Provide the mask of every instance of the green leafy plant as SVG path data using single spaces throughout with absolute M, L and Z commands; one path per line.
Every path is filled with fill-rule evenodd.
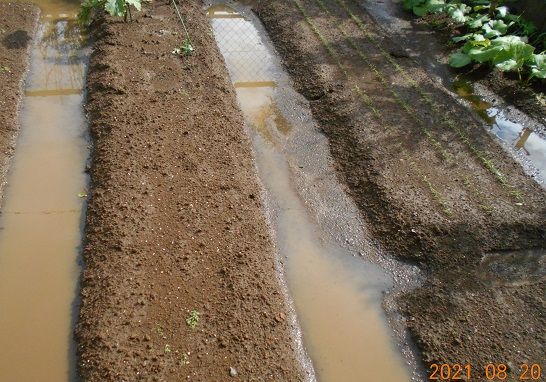
M 516 71 L 520 73 L 525 64 L 533 58 L 534 47 L 526 43 L 526 39 L 521 37 L 511 35 L 498 37 L 491 40 L 484 36 L 479 34 L 475 34 L 469 38 L 463 47 L 457 52 L 451 55 L 449 59 L 449 64 L 453 67 L 459 68 L 467 65 L 472 62 L 483 63 L 489 62 L 501 71 Z
M 449 57 L 449 65 L 456 68 L 461 68 L 474 63 L 490 65 L 502 71 L 516 71 L 521 79 L 523 73 L 529 73 L 529 79 L 544 79 L 544 65 L 543 54 L 534 55 L 535 50 L 546 48 L 546 33 L 540 33 L 534 24 L 521 16 L 511 14 L 509 8 L 503 4 L 504 0 L 403 0 L 403 7 L 419 16 L 423 16 L 430 13 L 442 13 L 448 16 L 455 24 L 462 24 L 467 33 L 452 39 L 453 43 L 464 43 L 464 45 Z
M 444 8 L 439 8 L 443 10 L 456 22 L 459 23 L 465 23 L 468 19 L 467 14 L 471 11 L 470 7 L 462 3 L 447 3 Z
M 199 320 L 199 312 L 195 310 L 193 310 L 189 313 L 191 314 L 186 318 L 186 322 L 188 326 L 192 329 L 194 329 L 197 327 Z
M 127 21 L 127 16 L 131 22 L 132 20 L 131 6 L 140 12 L 142 5 L 142 0 L 84 0 L 81 5 L 78 15 L 78 21 L 82 24 L 86 25 L 90 23 L 93 13 L 98 10 L 102 9 L 112 16 L 119 17 L 124 17 L 125 21 Z
M 189 38 L 186 38 L 182 44 L 178 47 L 174 49 L 172 53 L 178 55 L 188 56 L 192 54 L 194 50 L 193 46 Z
M 484 36 L 487 38 L 491 38 L 500 36 L 505 35 L 508 29 L 508 25 L 502 20 L 490 20 L 482 26 L 482 28 L 484 32 Z
M 535 78 L 546 79 L 546 55 L 543 51 L 543 53 L 533 55 L 530 65 L 531 71 L 531 77 L 529 78 Z
M 175 48 L 172 53 L 174 54 L 188 56 L 192 54 L 194 50 L 194 47 L 191 41 L 190 35 L 182 14 L 179 9 L 176 0 L 171 0 L 184 32 L 186 37 L 183 42 L 180 46 Z

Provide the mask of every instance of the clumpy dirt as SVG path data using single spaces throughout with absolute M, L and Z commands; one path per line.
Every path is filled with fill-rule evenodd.
M 305 373 L 298 362 L 285 297 L 275 269 L 275 253 L 264 215 L 261 194 L 249 142 L 227 73 L 199 1 L 180 2 L 196 50 L 191 56 L 180 57 L 171 53 L 185 38 L 172 5 L 161 0 L 147 5 L 142 12 L 134 13 L 132 23 L 101 17 L 91 26 L 95 41 L 87 82 L 87 109 L 94 146 L 90 173 L 92 181 L 83 248 L 85 266 L 81 282 L 81 306 L 76 331 L 81 375 L 85 381 L 222 381 L 227 380 L 264 381 L 300 381 L 305 379 Z
M 545 352 L 544 332 L 546 328 L 544 292 L 546 282 L 544 266 L 540 270 L 540 278 L 516 271 L 506 280 L 491 285 L 485 276 L 492 270 L 483 266 L 484 254 L 532 248 L 540 249 L 535 255 L 543 265 L 546 239 L 546 191 L 524 173 L 522 169 L 483 128 L 472 112 L 456 101 L 437 82 L 430 79 L 422 67 L 402 52 L 406 41 L 392 40 L 355 1 L 346 1 L 350 9 L 363 23 L 359 26 L 336 0 L 322 0 L 327 12 L 317 0 L 291 1 L 253 1 L 253 6 L 265 25 L 299 91 L 309 99 L 314 115 L 330 142 L 330 146 L 339 174 L 375 236 L 392 255 L 420 266 L 429 277 L 420 288 L 404 293 L 398 300 L 402 312 L 407 316 L 410 330 L 421 352 L 425 366 L 432 362 L 472 364 L 474 380 L 482 380 L 485 366 L 490 362 L 508 364 L 517 380 L 519 364 L 526 362 L 540 362 Z M 500 255 L 497 266 L 504 267 Z
M 28 64 L 28 57 L 32 39 L 35 33 L 39 12 L 38 8 L 29 4 L 0 3 L 0 199 L 4 185 L 9 160 L 13 154 L 14 150 L 15 139 L 19 128 L 18 111 L 23 92 L 23 83 Z

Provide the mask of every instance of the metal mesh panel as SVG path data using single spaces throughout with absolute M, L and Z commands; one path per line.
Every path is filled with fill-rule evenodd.
M 213 19 L 213 26 L 219 47 L 225 58 L 233 83 L 250 82 L 261 82 L 272 81 L 273 77 L 270 64 L 271 58 L 269 53 L 263 44 L 257 32 L 250 22 L 242 18 L 233 18 Z

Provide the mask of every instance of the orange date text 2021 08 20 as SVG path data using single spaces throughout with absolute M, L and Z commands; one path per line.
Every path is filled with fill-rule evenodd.
M 524 381 L 535 381 L 542 382 L 542 369 L 540 365 L 536 363 L 524 363 L 520 364 L 518 370 L 511 370 L 506 364 L 502 363 L 496 364 L 490 363 L 481 367 L 477 368 L 472 365 L 455 363 L 451 364 L 447 363 L 432 363 L 429 367 L 429 371 L 428 380 L 433 381 L 469 381 L 478 380 L 472 378 L 477 374 L 481 375 L 479 380 L 493 381 L 505 381 L 509 382 Z

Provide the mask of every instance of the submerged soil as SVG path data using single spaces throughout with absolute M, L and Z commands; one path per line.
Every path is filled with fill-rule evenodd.
M 38 8 L 29 4 L 0 3 L 0 125 L 0 199 L 2 194 L 2 190 L 6 180 L 5 176 L 8 162 L 14 151 L 15 139 L 19 128 L 18 113 L 19 106 L 23 91 L 23 83 L 28 64 L 28 56 L 37 23 L 39 12 Z
M 76 331 L 81 375 L 87 381 L 187 380 L 220 381 L 235 377 L 247 381 L 301 381 L 305 375 L 299 363 L 283 289 L 276 273 L 275 254 L 265 217 L 250 145 L 227 73 L 199 1 L 182 2 L 195 51 L 191 56 L 181 57 L 171 53 L 185 38 L 172 5 L 164 1 L 153 1 L 129 23 L 102 17 L 92 25 L 95 41 L 87 83 L 87 109 L 94 144 L 91 171 L 92 186 L 88 208 L 83 253 L 85 265 L 81 283 L 81 308 Z
M 526 362 L 539 362 L 545 352 L 543 333 L 546 326 L 544 292 L 546 286 L 543 249 L 546 241 L 546 193 L 500 146 L 485 130 L 472 112 L 455 100 L 437 82 L 430 79 L 423 68 L 404 53 L 404 41 L 393 41 L 355 1 L 323 0 L 300 0 L 296 1 L 253 1 L 253 6 L 265 25 L 299 91 L 309 99 L 314 115 L 330 142 L 330 147 L 340 176 L 381 246 L 400 259 L 417 264 L 428 273 L 428 278 L 420 288 L 404 293 L 398 300 L 425 363 L 467 363 L 473 366 L 473 380 L 482 380 L 485 365 L 491 362 L 508 364 L 517 380 L 519 364 Z M 510 255 L 506 252 L 530 248 L 543 250 Z

